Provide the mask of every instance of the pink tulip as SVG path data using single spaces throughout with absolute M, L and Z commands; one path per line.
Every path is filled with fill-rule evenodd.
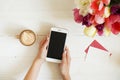
M 109 5 L 109 4 L 111 0 L 102 0 L 105 5 Z
M 74 11 L 74 18 L 75 22 L 80 23 L 82 22 L 83 16 L 79 14 L 79 9 L 76 8 L 72 11 Z

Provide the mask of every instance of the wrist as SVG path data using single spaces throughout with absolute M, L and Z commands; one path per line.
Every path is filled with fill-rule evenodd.
M 37 55 L 35 59 L 36 60 L 38 60 L 43 63 L 45 62 L 45 58 L 43 58 L 38 55 Z
M 71 80 L 70 75 L 68 74 L 66 75 L 62 75 L 63 79 L 64 80 Z
M 32 62 L 35 63 L 39 63 L 41 66 L 43 64 L 44 60 L 39 58 L 34 58 L 36 59 Z

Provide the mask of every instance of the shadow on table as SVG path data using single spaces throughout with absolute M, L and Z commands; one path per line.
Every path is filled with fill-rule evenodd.
M 47 22 L 40 22 L 38 27 L 37 28 L 33 27 L 32 31 L 34 31 L 37 36 L 44 36 L 48 34 L 49 32 L 50 34 L 50 31 L 51 27 L 55 27 L 53 26 L 55 25 Z M 10 25 L 6 25 L 6 27 L 5 31 L 4 31 L 6 35 L 14 37 L 17 35 L 19 35 L 23 30 L 28 29 L 30 29 L 21 25 L 13 24 L 8 24 Z M 35 29 L 34 30 L 34 28 L 35 28 Z M 38 30 L 35 30 L 36 29 Z
M 40 24 L 39 22 L 39 26 L 36 32 L 36 34 L 39 36 L 37 37 L 41 36 L 45 36 L 49 34 L 50 32 L 50 30 L 54 25 L 50 23 L 46 22 L 41 22 Z
M 114 64 L 115 65 L 120 67 L 120 53 L 116 53 L 118 54 L 114 54 L 111 56 L 111 60 Z
M 28 29 L 22 25 L 14 24 L 8 24 L 7 26 L 6 24 L 5 34 L 9 36 L 13 36 L 13 37 L 20 34 L 20 32 L 26 29 Z

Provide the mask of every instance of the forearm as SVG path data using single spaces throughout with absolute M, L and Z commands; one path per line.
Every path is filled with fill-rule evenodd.
M 33 63 L 31 67 L 26 75 L 24 80 L 36 80 L 39 72 L 40 70 L 41 64 L 42 66 L 42 60 L 37 58 L 33 61 Z

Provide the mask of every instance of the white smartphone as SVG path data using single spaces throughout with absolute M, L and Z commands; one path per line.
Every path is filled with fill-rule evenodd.
M 49 45 L 48 47 L 46 60 L 52 62 L 61 63 L 62 57 L 62 56 L 66 42 L 67 34 L 68 34 L 68 30 L 66 29 L 56 27 L 52 27 L 54 28 L 51 28 L 50 34 L 50 38 Z

